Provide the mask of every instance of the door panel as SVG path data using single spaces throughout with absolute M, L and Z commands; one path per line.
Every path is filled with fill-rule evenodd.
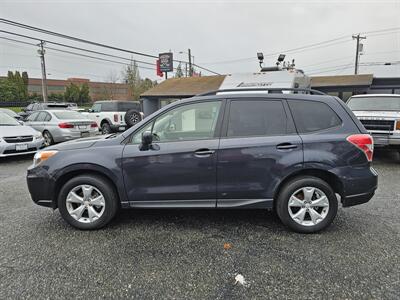
M 302 148 L 302 143 L 300 137 L 296 135 L 284 136 L 260 137 L 221 139 L 218 155 L 217 174 L 218 172 L 218 186 L 217 190 L 218 206 L 224 206 L 224 199 L 272 199 L 275 188 L 281 179 L 292 172 L 302 168 L 303 157 Z M 296 147 L 288 149 L 277 149 L 279 144 L 285 145 L 289 144 Z
M 218 146 L 218 138 L 213 140 L 189 141 L 159 143 L 160 150 L 139 151 L 139 145 L 126 145 L 123 154 L 123 161 L 124 179 L 129 201 L 184 200 L 210 200 L 206 205 L 215 207 L 216 191 L 216 153 Z M 214 151 L 214 153 L 208 154 L 196 154 L 196 150 L 201 150 L 205 148 Z
M 129 201 L 131 206 L 152 207 L 156 206 L 171 207 L 216 207 L 216 161 L 222 117 L 222 100 L 209 101 L 189 103 L 173 107 L 160 114 L 135 132 L 132 136 L 129 143 L 125 146 L 123 154 L 123 163 L 124 181 Z M 138 147 L 144 131 L 151 131 L 153 138 L 152 147 Z
M 287 108 L 286 102 L 279 99 L 264 99 L 260 97 L 231 99 L 228 104 L 228 115 L 224 117 L 223 132 L 218 153 L 217 170 L 217 207 L 226 207 L 244 206 L 253 207 L 271 207 L 275 189 L 280 181 L 289 174 L 302 168 L 303 160 L 302 140 L 294 131 L 293 122 Z

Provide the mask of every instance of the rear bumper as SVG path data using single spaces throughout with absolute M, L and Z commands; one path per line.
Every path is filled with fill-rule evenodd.
M 53 198 L 53 193 L 55 184 L 55 180 L 47 173 L 47 171 L 39 166 L 35 168 L 29 168 L 27 172 L 27 181 L 28 189 L 32 198 L 33 202 L 39 205 L 54 208 L 56 208 L 56 204 Z
M 113 132 L 122 132 L 126 130 L 127 128 L 127 126 L 125 125 L 110 125 L 112 133 Z
M 354 195 L 347 196 L 343 199 L 342 200 L 342 206 L 344 207 L 348 207 L 357 205 L 362 204 L 367 202 L 373 197 L 375 193 L 375 189 L 371 191 L 366 193 Z
M 346 177 L 343 182 L 344 188 L 344 197 L 342 197 L 342 207 L 348 207 L 365 203 L 369 201 L 374 195 L 377 188 L 378 180 L 378 175 L 376 171 L 371 167 L 367 168 L 369 169 L 361 168 L 358 170 L 353 170 L 354 175 L 351 177 Z

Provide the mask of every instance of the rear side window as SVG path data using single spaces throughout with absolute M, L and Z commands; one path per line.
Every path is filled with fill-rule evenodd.
M 114 112 L 118 111 L 117 105 L 116 101 L 115 103 L 111 102 L 103 102 L 105 103 L 101 103 L 101 110 L 104 112 Z
M 335 112 L 326 104 L 322 102 L 311 101 L 295 100 L 289 101 L 289 104 L 297 129 L 299 133 L 306 133 L 318 131 L 335 127 L 340 125 L 342 122 Z
M 287 117 L 282 102 L 278 100 L 233 100 L 230 106 L 227 136 L 232 137 L 266 136 L 279 135 L 285 135 L 287 132 Z
M 46 116 L 46 112 L 40 112 L 38 117 L 37 117 L 36 121 L 44 121 L 44 120 Z

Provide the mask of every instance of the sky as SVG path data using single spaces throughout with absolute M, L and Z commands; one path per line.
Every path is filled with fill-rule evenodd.
M 255 72 L 259 70 L 257 51 L 265 54 L 264 66 L 273 65 L 279 53 L 286 53 L 286 59 L 295 59 L 296 67 L 302 69 L 309 75 L 342 75 L 354 73 L 354 66 L 356 43 L 352 38 L 353 34 L 363 33 L 366 39 L 362 41 L 364 48 L 359 62 L 370 66 L 361 66 L 359 73 L 372 73 L 378 77 L 400 76 L 400 64 L 371 66 L 371 63 L 400 62 L 400 1 L 332 1 L 328 0 L 314 1 L 180 1 L 94 1 L 84 0 L 56 1 L 36 1 L 0 0 L 0 18 L 6 19 L 104 44 L 158 56 L 161 52 L 172 51 L 176 60 L 187 60 L 186 49 L 190 48 L 196 64 L 221 74 Z M 125 65 L 102 61 L 47 49 L 45 56 L 48 78 L 61 79 L 81 77 L 96 81 L 122 80 L 122 71 Z M 5 75 L 8 70 L 28 71 L 30 77 L 40 77 L 41 73 L 37 47 L 23 44 L 1 38 L 11 38 L 32 43 L 38 42 L 0 32 L 0 75 Z M 124 57 L 155 63 L 155 59 L 88 45 L 14 27 L 0 23 L 0 29 Z M 154 70 L 140 68 L 141 76 L 161 81 Z M 307 48 L 301 47 L 330 40 L 334 41 Z M 61 47 L 47 44 L 47 46 L 72 51 Z M 202 75 L 212 75 L 203 69 Z M 126 60 L 107 58 L 121 62 Z M 379 31 L 392 28 L 390 31 Z M 286 50 L 301 48 L 295 51 Z

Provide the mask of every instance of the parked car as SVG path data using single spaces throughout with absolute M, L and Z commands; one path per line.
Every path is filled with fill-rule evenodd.
M 4 112 L 0 111 L 0 157 L 28 154 L 34 153 L 43 147 L 44 141 L 41 133 L 28 126 L 21 125 L 18 121 Z
M 129 101 L 122 101 L 111 100 L 107 101 L 96 101 L 88 112 L 83 114 L 87 115 L 90 119 L 96 122 L 99 128 L 103 134 L 108 134 L 110 133 L 124 131 L 138 122 L 143 119 L 143 113 L 140 112 L 140 104 L 135 102 Z
M 383 147 L 387 149 L 392 149 L 400 151 L 400 95 L 392 94 L 367 94 L 363 95 L 352 96 L 348 101 L 347 104 L 364 126 L 369 133 L 373 136 L 374 144 L 378 147 Z
M 98 132 L 97 124 L 78 112 L 67 110 L 49 110 L 45 111 L 43 110 L 32 113 L 26 120 L 25 124 L 37 130 L 42 133 L 45 140 L 45 145 L 49 146 L 55 143 L 62 142 L 84 137 L 95 136 Z
M 23 108 L 21 112 L 19 114 L 24 120 L 31 114 L 36 111 L 43 110 L 53 110 L 68 109 L 68 104 L 63 103 L 49 102 L 43 103 L 45 102 L 40 102 L 42 103 L 32 103 L 27 106 L 28 107 Z
M 169 104 L 121 134 L 80 140 L 53 146 L 35 155 L 34 162 L 27 172 L 28 187 L 34 202 L 40 205 L 58 208 L 63 218 L 71 225 L 81 229 L 93 229 L 103 227 L 112 220 L 119 208 L 208 208 L 212 209 L 239 208 L 275 209 L 282 222 L 295 231 L 310 233 L 324 229 L 333 221 L 337 213 L 339 201 L 345 207 L 365 203 L 371 199 L 377 186 L 377 174 L 371 166 L 374 141 L 348 107 L 337 98 L 326 95 L 293 94 L 257 92 L 253 90 L 249 93 L 220 91 Z
M 22 121 L 22 117 L 15 112 L 13 110 L 4 108 L 0 108 L 0 112 L 2 112 L 10 116 L 19 121 Z

